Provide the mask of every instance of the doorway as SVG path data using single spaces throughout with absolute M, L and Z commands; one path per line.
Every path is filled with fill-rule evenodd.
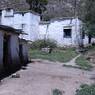
M 21 43 L 19 46 L 19 53 L 20 59 L 20 63 L 23 64 L 23 47 Z
M 5 71 L 9 71 L 10 70 L 9 66 L 10 68 L 10 61 L 11 63 L 10 58 L 10 35 L 4 34 L 3 49 L 3 63 L 4 69 Z

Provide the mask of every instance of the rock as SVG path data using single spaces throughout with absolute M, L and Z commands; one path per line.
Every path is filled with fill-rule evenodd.
M 88 59 L 86 60 L 90 61 L 91 57 L 89 56 L 85 58 Z
M 90 78 L 90 79 L 95 80 L 95 74 L 93 74 Z
M 24 70 L 28 69 L 24 66 L 22 66 L 22 69 Z
M 48 53 L 49 53 L 50 48 L 42 48 L 41 51 Z

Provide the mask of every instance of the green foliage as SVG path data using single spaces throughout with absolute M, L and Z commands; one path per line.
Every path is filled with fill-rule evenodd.
M 95 0 L 86 0 L 85 3 L 85 7 L 84 5 L 85 9 L 85 15 L 83 16 L 85 16 L 84 20 L 88 25 L 88 23 L 93 24 L 95 23 Z
M 46 40 L 38 40 L 32 43 L 31 48 L 34 49 L 39 49 L 47 47 L 53 48 L 57 47 L 56 41 L 48 39 Z
M 91 70 L 92 67 L 88 60 L 85 60 L 87 59 L 83 56 L 81 56 L 77 58 L 76 61 L 77 65 L 78 65 L 83 69 L 87 70 Z
M 85 34 L 90 35 L 92 36 L 90 37 L 95 37 L 95 24 L 87 23 L 86 24 L 85 22 L 84 27 Z
M 91 37 L 95 37 L 95 0 L 85 0 L 84 9 L 84 17 L 83 22 L 85 23 L 84 26 L 86 30 L 86 34 L 90 37 L 93 38 Z
M 72 49 L 58 50 L 60 49 L 54 49 L 51 54 L 43 52 L 40 50 L 35 49 L 37 50 L 35 50 L 31 49 L 30 52 L 30 57 L 34 59 L 44 59 L 56 62 L 56 61 L 63 62 L 68 62 L 69 61 L 76 56 L 77 56 L 77 53 Z
M 54 89 L 53 91 L 53 95 L 62 95 L 62 92 L 58 89 Z
M 26 1 L 30 6 L 30 10 L 32 10 L 39 13 L 40 14 L 44 11 L 46 10 L 46 5 L 48 4 L 48 0 L 26 0 Z
M 89 85 L 91 86 L 84 84 L 86 85 L 81 85 L 81 88 L 80 89 L 75 92 L 77 92 L 76 95 L 95 95 L 95 85 Z

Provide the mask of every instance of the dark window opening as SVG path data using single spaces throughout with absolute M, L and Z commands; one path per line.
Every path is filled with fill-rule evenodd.
M 73 30 L 69 29 L 64 29 L 64 37 L 67 38 L 71 38 L 71 31 Z

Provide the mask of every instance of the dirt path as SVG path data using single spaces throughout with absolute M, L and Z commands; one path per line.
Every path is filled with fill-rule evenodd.
M 93 75 L 95 73 L 94 71 L 90 72 L 84 71 L 78 69 L 62 67 L 61 64 L 57 64 L 52 62 L 47 62 L 41 61 L 43 62 L 36 62 L 29 64 L 26 70 L 21 70 L 16 73 L 20 74 L 20 78 L 13 78 L 9 77 L 3 80 L 1 85 L 0 86 L 0 95 L 53 95 L 52 92 L 55 89 L 60 89 L 63 93 L 63 95 L 75 95 L 75 92 L 77 88 L 80 88 L 78 87 L 82 84 L 86 84 L 84 83 L 90 84 L 94 82 L 94 81 L 90 79 Z

